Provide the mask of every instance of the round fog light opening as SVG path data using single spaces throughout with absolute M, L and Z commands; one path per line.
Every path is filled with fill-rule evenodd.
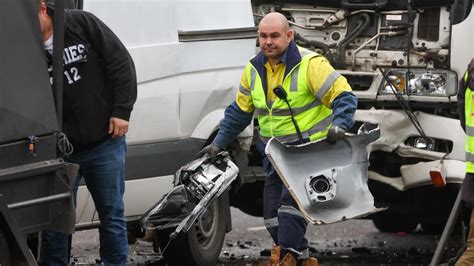
M 326 177 L 321 175 L 314 178 L 310 181 L 310 186 L 315 192 L 320 193 L 328 192 L 330 190 L 331 186 L 329 181 Z

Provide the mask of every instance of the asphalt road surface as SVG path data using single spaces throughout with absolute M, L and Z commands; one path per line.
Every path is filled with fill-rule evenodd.
M 317 257 L 322 265 L 425 265 L 429 264 L 439 241 L 439 235 L 425 234 L 420 229 L 412 233 L 382 233 L 378 231 L 370 220 L 351 220 L 329 225 L 309 226 L 306 236 L 310 243 L 312 254 Z M 233 230 L 226 237 L 219 260 L 219 265 L 251 265 L 256 264 L 260 261 L 267 258 L 272 242 L 269 235 L 264 227 L 262 218 L 249 216 L 232 207 L 232 219 Z M 94 229 L 75 233 L 73 239 L 72 262 L 76 264 L 93 264 L 97 262 L 99 257 L 98 231 Z M 164 265 L 159 255 L 153 252 L 152 244 L 146 241 L 138 240 L 136 244 L 130 245 L 129 250 L 129 261 L 131 265 Z M 446 262 L 448 257 L 454 256 L 460 246 L 460 233 L 455 232 L 442 260 Z

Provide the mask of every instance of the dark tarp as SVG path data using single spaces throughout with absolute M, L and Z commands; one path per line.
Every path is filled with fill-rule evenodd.
M 26 138 L 32 135 L 38 136 L 58 131 L 58 127 L 52 90 L 49 81 L 49 77 L 45 58 L 44 45 L 41 37 L 37 13 L 35 4 L 37 0 L 0 0 L 0 144 Z

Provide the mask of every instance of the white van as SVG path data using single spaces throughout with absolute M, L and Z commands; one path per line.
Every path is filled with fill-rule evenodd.
M 135 63 L 138 81 L 138 97 L 132 113 L 127 141 L 125 210 L 130 230 L 136 229 L 133 223 L 171 189 L 173 175 L 179 167 L 194 159 L 197 153 L 214 135 L 224 114 L 224 110 L 233 100 L 238 89 L 241 74 L 246 63 L 255 53 L 255 42 L 256 34 L 250 1 L 243 0 L 205 1 L 175 0 L 131 1 L 85 0 L 74 4 L 93 13 L 106 23 L 117 35 L 128 49 Z M 186 261 L 208 266 L 217 260 L 226 232 L 231 230 L 229 200 L 226 196 L 213 206 L 187 235 L 171 243 L 166 258 L 169 262 Z M 77 199 L 77 229 L 86 228 L 97 225 L 98 219 L 92 199 L 85 186 L 80 186 Z M 249 149 L 253 130 L 241 134 L 241 140 Z M 160 242 L 155 242 L 157 250 L 159 244 L 168 243 L 162 238 Z M 174 246 L 180 246 L 176 253 L 171 254 Z

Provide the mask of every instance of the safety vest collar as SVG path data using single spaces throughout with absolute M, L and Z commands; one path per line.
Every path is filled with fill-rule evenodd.
M 300 63 L 302 59 L 300 53 L 296 44 L 294 41 L 291 41 L 286 51 L 285 50 L 286 56 L 285 61 L 286 65 L 283 79 L 284 81 L 286 77 L 294 67 Z M 268 87 L 267 80 L 265 65 L 264 65 L 267 60 L 264 54 L 260 51 L 255 57 L 250 60 L 250 62 L 253 66 L 261 78 L 262 86 L 264 90 L 266 95 L 268 91 Z
M 286 67 L 285 71 L 284 78 L 285 79 L 292 69 L 301 62 L 302 59 L 298 48 L 295 42 L 293 41 L 291 41 L 287 49 Z

